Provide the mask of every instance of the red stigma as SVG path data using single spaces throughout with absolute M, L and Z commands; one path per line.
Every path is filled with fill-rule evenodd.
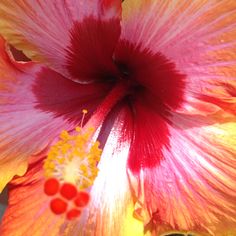
M 68 211 L 66 216 L 68 220 L 72 220 L 80 216 L 81 212 L 80 210 L 74 208 L 74 209 Z
M 76 197 L 77 193 L 77 188 L 72 184 L 68 183 L 64 183 L 61 188 L 60 190 L 60 194 L 65 198 L 68 200 L 70 200 Z
M 53 196 L 54 195 L 59 191 L 59 187 L 60 185 L 58 180 L 54 178 L 51 178 L 47 180 L 46 181 L 44 184 L 44 193 L 49 196 Z
M 67 208 L 67 203 L 63 200 L 59 198 L 54 198 L 56 199 L 51 200 L 50 205 L 50 207 L 53 213 L 57 215 L 65 213 L 65 212 Z
M 60 184 L 60 182 L 55 178 L 50 178 L 45 181 L 44 186 L 44 190 L 45 194 L 49 196 L 53 196 L 53 197 L 50 202 L 50 208 L 52 212 L 56 215 L 62 215 L 64 214 L 67 220 L 73 220 L 81 215 L 82 208 L 83 208 L 88 205 L 90 198 L 90 194 L 84 191 L 78 191 L 76 186 L 75 185 L 70 183 L 66 183 Z M 61 196 L 60 198 L 58 194 L 62 195 Z
M 86 207 L 84 206 L 88 205 L 90 198 L 89 194 L 87 192 L 83 192 L 81 191 L 79 192 L 78 193 L 76 199 L 75 198 L 74 202 L 77 207 Z

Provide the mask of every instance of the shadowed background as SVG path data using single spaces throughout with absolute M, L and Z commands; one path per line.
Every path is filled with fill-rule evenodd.
M 5 189 L 2 193 L 1 195 L 0 193 L 0 222 L 3 215 L 6 208 L 7 202 L 7 190 Z

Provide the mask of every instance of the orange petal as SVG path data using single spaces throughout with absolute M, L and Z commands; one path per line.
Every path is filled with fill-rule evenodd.
M 17 175 L 20 176 L 24 175 L 27 169 L 28 164 L 27 160 L 23 160 L 17 159 L 15 160 L 9 161 L 6 163 L 2 163 L 0 166 L 0 174 L 1 172 L 0 179 L 0 192 L 2 192 L 2 191 L 8 182 L 10 182 L 13 177 L 13 176 Z
M 60 227 L 64 222 L 64 218 L 56 217 L 51 211 L 49 207 L 49 202 L 50 198 L 43 192 L 43 188 L 44 178 L 42 169 L 43 161 L 41 158 L 41 160 L 29 166 L 29 169 L 25 176 L 14 179 L 9 186 L 9 200 L 7 209 L 1 223 L 0 230 L 0 234 L 3 236 L 8 236 L 23 235 L 28 236 L 32 235 L 39 236 L 46 234 L 53 236 L 58 236 L 59 234 Z

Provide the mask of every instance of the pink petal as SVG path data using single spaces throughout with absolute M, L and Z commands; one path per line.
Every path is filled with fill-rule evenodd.
M 117 70 L 112 60 L 114 50 L 120 35 L 120 23 L 118 18 L 111 19 L 108 21 L 102 21 L 93 17 L 85 18 L 82 22 L 75 22 L 71 31 L 71 38 L 67 56 L 68 60 L 66 62 L 68 71 L 72 77 L 82 82 L 87 82 L 95 80 L 100 80 L 107 81 L 112 80 L 117 73 Z
M 178 96 L 167 89 L 167 100 L 163 99 L 161 92 L 155 83 L 163 85 L 162 81 L 171 79 L 168 83 L 173 84 L 173 79 L 178 77 L 152 70 L 155 75 L 151 76 L 147 71 L 148 66 L 143 62 L 139 64 L 140 71 L 146 71 L 138 80 L 149 88 L 150 94 L 139 96 L 136 100 L 134 108 L 133 142 L 131 148 L 128 164 L 130 180 L 136 203 L 135 213 L 137 218 L 143 220 L 146 225 L 145 230 L 157 235 L 168 229 L 193 230 L 211 235 L 220 235 L 235 234 L 235 225 L 236 199 L 235 190 L 236 182 L 235 169 L 236 165 L 235 160 L 236 153 L 235 144 L 236 124 L 235 115 L 235 94 L 236 76 L 235 72 L 236 54 L 235 48 L 236 38 L 235 25 L 236 21 L 235 14 L 236 5 L 235 1 L 224 2 L 214 1 L 154 1 L 131 0 L 123 2 L 122 30 L 120 42 L 138 50 L 143 54 L 148 54 L 154 57 L 161 54 L 173 65 L 174 71 L 183 76 L 184 86 L 175 86 L 182 96 Z M 129 61 L 131 65 L 137 61 L 136 57 L 131 59 L 126 55 L 122 57 L 122 50 L 117 50 L 118 58 L 123 58 Z M 176 99 L 182 102 L 174 104 L 169 102 Z M 160 106 L 160 100 L 168 107 Z M 222 228 L 222 222 L 228 226 Z M 163 63 L 159 66 L 168 65 Z
M 23 175 L 26 169 L 27 158 L 32 155 L 40 152 L 50 144 L 60 133 L 64 129 L 68 130 L 73 128 L 80 123 L 82 114 L 82 109 L 86 108 L 90 112 L 86 119 L 88 119 L 90 115 L 105 95 L 110 86 L 102 85 L 87 85 L 83 86 L 67 80 L 57 73 L 51 70 L 32 63 L 19 63 L 12 61 L 4 51 L 4 42 L 1 38 L 0 45 L 1 58 L 0 61 L 0 78 L 1 82 L 0 89 L 0 150 L 1 154 L 0 163 L 0 169 L 2 174 L 0 180 L 1 188 L 16 174 Z
M 131 235 L 133 232 L 136 235 L 143 235 L 143 224 L 134 218 L 132 214 L 133 203 L 131 197 L 131 192 L 130 192 L 126 166 L 130 142 L 130 130 L 127 130 L 127 123 L 121 122 L 125 119 L 127 121 L 131 119 L 129 108 L 125 107 L 117 110 L 116 116 L 113 121 L 114 129 L 110 131 L 109 137 L 103 150 L 103 154 L 99 166 L 99 174 L 92 187 L 90 194 L 91 197 L 89 205 L 83 210 L 81 217 L 78 221 L 66 222 L 62 216 L 57 217 L 50 212 L 49 207 L 49 199 L 43 192 L 44 177 L 42 167 L 43 159 L 32 162 L 26 175 L 20 178 L 16 178 L 11 182 L 10 189 L 10 193 L 9 206 L 5 214 L 0 230 L 0 234 L 4 236 L 27 235 L 25 236 L 34 235 L 39 236 L 47 233 L 51 236 L 62 235 L 66 232 L 70 235 L 76 235 L 87 234 L 108 236 L 109 235 Z M 124 132 L 120 133 L 121 129 Z
M 78 0 L 62 1 L 53 0 L 49 2 L 44 0 L 34 2 L 28 0 L 18 1 L 7 1 L 9 0 L 0 2 L 0 17 L 1 21 L 0 26 L 0 33 L 6 37 L 8 41 L 18 48 L 24 50 L 27 55 L 41 61 L 47 62 L 48 65 L 58 72 L 59 72 L 69 78 L 70 74 L 67 70 L 68 56 L 68 52 L 71 54 L 75 54 L 79 51 L 70 51 L 76 49 L 71 44 L 71 37 L 74 37 L 72 31 L 76 30 L 76 36 L 81 33 L 86 33 L 81 31 L 74 25 L 83 25 L 84 20 L 92 19 L 98 22 L 98 29 L 103 23 L 114 25 L 110 21 L 117 21 L 114 26 L 115 28 L 119 28 L 119 21 L 121 9 L 121 1 L 115 0 L 106 0 L 82 1 Z M 82 45 L 84 50 L 90 50 L 91 44 L 103 38 L 109 42 L 109 35 L 99 35 L 95 34 L 85 36 L 86 43 Z M 101 50 L 107 49 L 102 46 Z M 92 55 L 95 57 L 98 55 Z
M 236 33 L 235 29 L 236 19 L 236 1 L 220 2 L 215 0 L 205 1 L 198 0 L 193 2 L 183 1 L 150 1 L 132 0 L 123 2 L 121 41 L 125 41 L 144 52 L 148 52 L 153 55 L 161 54 L 174 65 L 177 72 L 185 76 L 185 88 L 183 96 L 184 102 L 181 109 L 188 109 L 188 100 L 195 101 L 199 103 L 206 101 L 205 107 L 210 103 L 224 109 L 228 112 L 235 113 L 235 93 L 231 90 L 235 91 L 236 85 L 236 76 L 235 72 L 236 60 Z M 168 74 L 164 74 L 165 80 L 169 79 Z M 150 80 L 146 77 L 142 77 L 143 81 Z M 160 81 L 162 79 L 156 76 L 156 80 Z
M 135 158 L 132 151 L 129 158 L 133 158 L 136 162 L 140 161 L 142 168 L 138 174 L 133 167 L 129 165 L 131 182 L 134 189 L 136 201 L 136 211 L 137 217 L 141 218 L 146 224 L 146 230 L 151 230 L 157 234 L 163 232 L 163 229 L 184 230 L 192 230 L 197 233 L 204 232 L 211 235 L 225 235 L 235 229 L 236 193 L 235 194 L 236 178 L 235 171 L 236 165 L 235 158 L 236 154 L 235 143 L 235 139 L 236 131 L 235 120 L 219 124 L 216 119 L 212 125 L 206 118 L 186 117 L 172 114 L 168 119 L 169 121 L 166 125 L 169 133 L 167 134 L 161 130 L 154 132 L 157 125 L 158 120 L 152 117 L 150 121 L 150 129 L 143 130 L 148 138 L 145 139 L 147 149 L 141 149 L 140 147 L 144 141 L 140 139 L 133 148 L 133 150 L 141 150 Z M 145 156 L 150 155 L 153 151 L 151 147 L 152 140 L 156 140 L 156 146 L 161 144 L 165 139 L 168 134 L 168 144 L 161 146 L 161 158 L 158 165 L 154 165 L 155 158 L 152 166 L 146 166 L 146 161 L 142 162 Z M 230 227 L 222 227 L 221 221 Z

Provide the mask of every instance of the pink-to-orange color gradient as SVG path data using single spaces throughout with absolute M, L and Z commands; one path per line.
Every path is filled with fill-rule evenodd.
M 236 236 L 236 40 L 236 0 L 230 0 L 79 0 L 1 0 L 0 5 L 0 192 L 8 185 L 9 193 L 9 204 L 0 225 L 0 236 L 132 236 L 147 235 L 160 236 L 172 231 L 207 236 Z M 23 51 L 24 55 L 16 54 L 15 48 Z

